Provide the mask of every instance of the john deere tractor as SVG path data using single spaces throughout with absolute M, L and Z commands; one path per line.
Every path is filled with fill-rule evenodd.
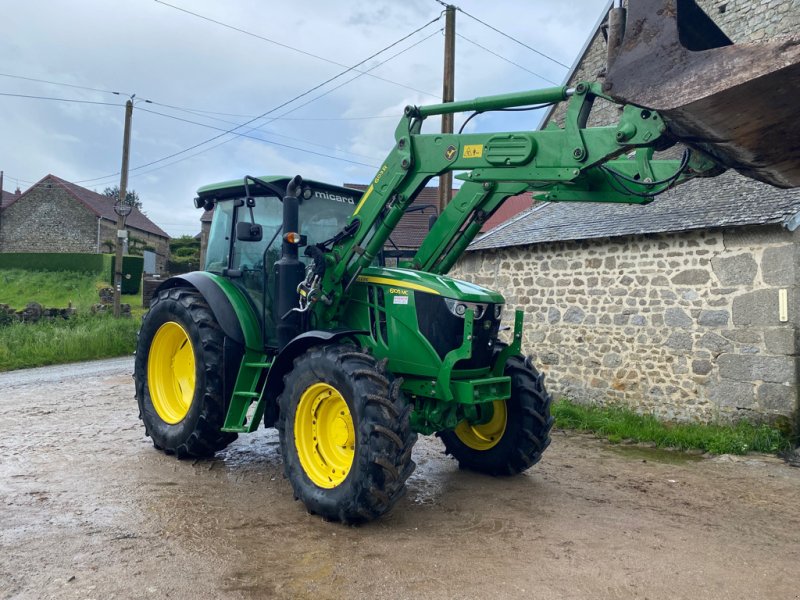
M 200 188 L 194 205 L 214 211 L 204 270 L 166 280 L 156 292 L 140 330 L 135 367 L 136 392 L 142 420 L 155 447 L 179 458 L 212 456 L 242 434 L 263 426 L 278 428 L 285 472 L 297 496 L 312 513 L 349 524 L 381 517 L 397 502 L 414 467 L 411 452 L 418 435 L 436 434 L 461 467 L 492 475 L 517 475 L 538 462 L 549 443 L 553 420 L 543 376 L 522 354 L 523 311 L 508 309 L 502 293 L 446 276 L 486 221 L 507 198 L 530 190 L 538 200 L 645 204 L 671 187 L 698 176 L 712 176 L 731 166 L 764 179 L 797 186 L 797 158 L 747 166 L 730 152 L 738 140 L 727 140 L 721 153 L 715 139 L 684 131 L 698 122 L 672 110 L 669 121 L 654 109 L 621 102 L 599 83 L 582 82 L 570 88 L 564 86 L 436 105 L 407 107 L 396 129 L 394 146 L 364 193 L 296 177 L 246 177 Z M 461 188 L 432 225 L 419 250 L 396 268 L 381 266 L 381 251 L 409 205 L 432 178 L 457 170 Z M 563 127 L 497 133 L 461 134 L 421 133 L 427 117 L 466 111 L 477 113 L 557 104 L 567 102 Z M 620 118 L 614 126 L 586 127 L 593 103 L 599 99 L 617 104 Z M 666 150 L 681 140 L 689 145 L 680 160 L 656 160 L 653 151 Z

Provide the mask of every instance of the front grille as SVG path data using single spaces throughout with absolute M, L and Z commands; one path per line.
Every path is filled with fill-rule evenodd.
M 451 313 L 441 296 L 414 291 L 418 325 L 420 330 L 442 359 L 451 351 L 461 346 L 464 332 L 464 319 Z M 497 338 L 500 321 L 494 318 L 494 305 L 490 303 L 481 318 L 474 321 L 472 355 L 470 359 L 457 362 L 454 369 L 482 368 L 490 365 L 492 356 L 493 344 Z

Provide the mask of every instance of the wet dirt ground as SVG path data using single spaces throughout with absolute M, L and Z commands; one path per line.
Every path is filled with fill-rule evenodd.
M 797 598 L 800 567 L 800 470 L 767 456 L 709 459 L 607 444 L 584 435 L 556 432 L 543 461 L 521 477 L 498 479 L 462 472 L 442 454 L 439 440 L 421 437 L 414 454 L 419 467 L 408 483 L 408 494 L 387 518 L 362 527 L 345 527 L 308 515 L 283 478 L 276 431 L 268 430 L 242 437 L 212 461 L 180 461 L 156 452 L 143 434 L 134 402 L 130 358 L 0 374 L 0 598 L 495 598 Z

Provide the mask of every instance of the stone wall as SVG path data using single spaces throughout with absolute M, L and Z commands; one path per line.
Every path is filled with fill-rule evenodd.
M 95 215 L 63 189 L 57 186 L 47 188 L 48 184 L 42 184 L 3 210 L 2 223 L 0 230 L 0 252 L 56 252 L 93 253 L 97 252 L 98 225 Z
M 512 323 L 512 308 L 524 308 L 526 324 L 523 348 L 548 375 L 549 386 L 556 396 L 599 405 L 622 405 L 672 420 L 707 422 L 741 418 L 770 421 L 796 415 L 797 393 L 797 236 L 777 226 L 638 236 L 625 238 L 543 244 L 467 253 L 451 274 L 504 292 L 508 305 L 503 320 Z M 778 299 L 780 289 L 788 290 L 789 322 L 779 322 Z

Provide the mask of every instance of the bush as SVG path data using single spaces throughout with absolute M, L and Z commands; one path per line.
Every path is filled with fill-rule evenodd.
M 103 254 L 63 253 L 0 253 L 0 269 L 21 269 L 39 271 L 68 271 L 102 273 L 110 273 L 112 256 Z

